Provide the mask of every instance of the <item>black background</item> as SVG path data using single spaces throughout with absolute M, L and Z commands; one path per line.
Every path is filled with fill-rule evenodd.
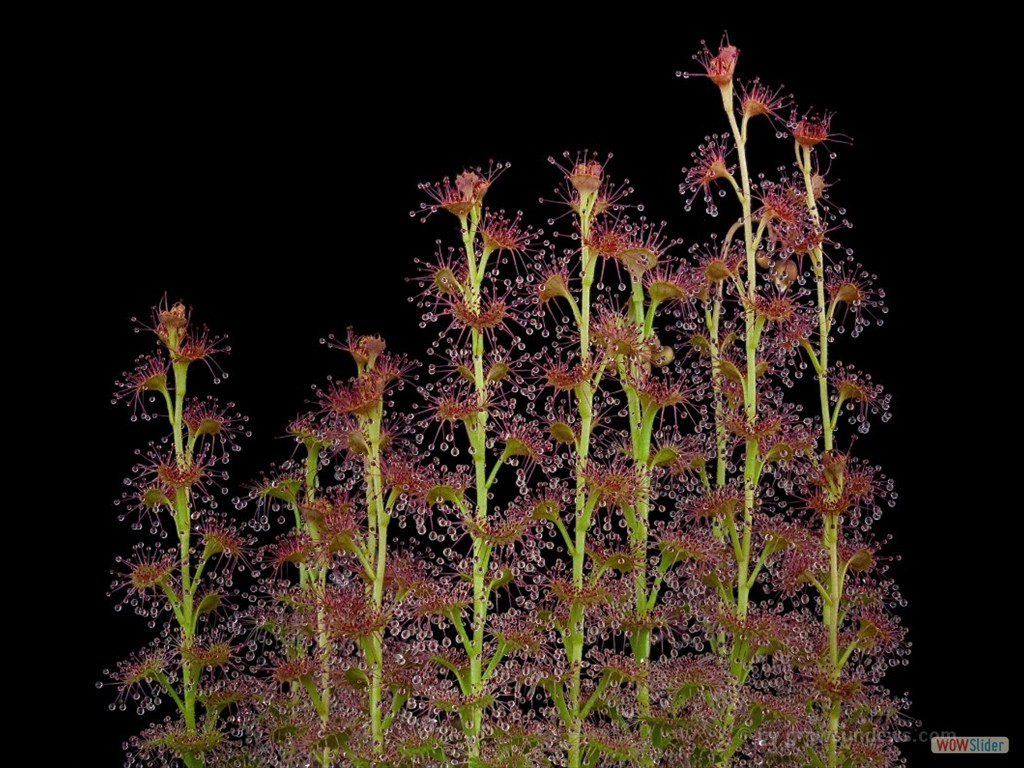
M 835 129 L 855 137 L 853 146 L 838 146 L 836 198 L 857 226 L 846 238 L 887 289 L 891 309 L 885 327 L 840 343 L 839 358 L 862 365 L 892 391 L 894 416 L 859 445 L 896 479 L 900 502 L 884 523 L 903 559 L 892 566 L 909 602 L 904 614 L 913 644 L 912 665 L 893 678 L 893 689 L 909 690 L 922 730 L 1012 736 L 1009 710 L 995 701 L 1013 658 L 1006 605 L 1013 605 L 1009 560 L 1016 550 L 1002 520 L 1019 512 L 999 458 L 988 464 L 989 431 L 1000 406 L 991 333 L 952 338 L 950 330 L 980 321 L 984 253 L 975 246 L 986 198 L 980 189 L 993 158 L 988 112 L 971 76 L 955 87 L 950 73 L 971 72 L 970 31 L 955 19 L 925 34 L 882 17 L 827 24 L 795 7 L 762 17 L 718 18 L 618 16 L 564 24 L 488 22 L 450 11 L 432 37 L 399 36 L 394 25 L 415 28 L 424 20 L 400 14 L 374 23 L 264 20 L 167 36 L 161 24 L 140 24 L 130 36 L 108 31 L 86 43 L 55 81 L 56 158 L 45 180 L 60 214 L 45 229 L 47 245 L 70 249 L 72 265 L 52 275 L 54 307 L 39 314 L 63 330 L 61 368 L 49 381 L 62 396 L 61 423 L 48 439 L 68 444 L 66 561 L 76 577 L 61 587 L 67 611 L 49 610 L 63 671 L 80 723 L 92 724 L 86 747 L 92 765 L 119 765 L 119 742 L 138 725 L 133 716 L 106 712 L 115 691 L 94 689 L 102 670 L 142 643 L 141 621 L 122 614 L 104 596 L 115 554 L 126 553 L 132 539 L 111 506 L 137 447 L 154 434 L 110 402 L 111 381 L 145 347 L 129 323 L 166 293 L 195 307 L 195 318 L 231 336 L 230 376 L 217 393 L 249 414 L 254 435 L 232 467 L 234 488 L 290 449 L 278 436 L 309 395 L 309 385 L 331 374 L 347 375 L 346 360 L 317 343 L 321 336 L 347 328 L 386 334 L 393 348 L 416 355 L 430 338 L 407 299 L 413 257 L 429 257 L 435 238 L 452 238 L 454 230 L 442 215 L 423 225 L 408 215 L 423 199 L 414 185 L 494 159 L 513 163 L 489 195 L 489 204 L 524 209 L 537 226 L 550 214 L 535 203 L 559 181 L 546 157 L 585 147 L 616 155 L 609 172 L 630 179 L 649 214 L 691 242 L 722 222 L 682 210 L 679 169 L 704 135 L 724 129 L 716 89 L 701 79 L 676 79 L 703 37 L 715 44 L 725 27 L 742 51 L 738 73 L 786 85 L 802 105 L 837 109 Z M 906 749 L 911 766 L 972 759 L 931 756 L 925 742 Z M 789 159 L 788 142 L 779 142 L 765 171 Z M 352 46 L 370 40 L 368 54 Z

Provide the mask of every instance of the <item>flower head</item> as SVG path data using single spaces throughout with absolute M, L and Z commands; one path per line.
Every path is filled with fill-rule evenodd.
M 861 433 L 867 433 L 869 428 L 869 415 L 878 415 L 884 423 L 890 419 L 889 409 L 892 396 L 884 392 L 883 387 L 873 382 L 870 375 L 858 371 L 851 366 L 846 366 L 836 363 L 830 377 L 834 392 L 833 399 L 837 410 L 845 405 L 850 414 L 849 421 Z
M 717 52 L 712 52 L 705 41 L 701 41 L 702 49 L 693 55 L 693 59 L 698 62 L 704 71 L 704 75 L 721 88 L 731 87 L 739 54 L 739 48 L 728 43 L 728 37 L 724 37 Z
M 663 234 L 665 222 L 655 224 L 641 217 L 638 223 L 623 217 L 612 221 L 601 221 L 593 227 L 588 243 L 592 250 L 607 259 L 613 260 L 620 264 L 635 278 L 640 278 L 647 272 L 655 267 L 666 255 L 667 250 L 680 241 L 670 239 Z
M 634 506 L 641 492 L 642 483 L 641 474 L 637 467 L 624 458 L 615 458 L 611 462 L 602 463 L 592 459 L 588 464 L 584 473 L 589 492 L 597 497 L 600 503 L 606 506 L 620 508 Z
M 770 118 L 777 117 L 780 111 L 788 107 L 790 102 L 790 97 L 782 92 L 782 86 L 774 89 L 762 83 L 759 78 L 755 78 L 752 82 L 741 83 L 740 90 L 740 112 L 744 117 L 749 118 L 763 115 Z
M 576 214 L 596 215 L 608 210 L 631 191 L 627 182 L 617 187 L 610 182 L 606 170 L 607 163 L 613 158 L 610 153 L 604 162 L 597 159 L 597 154 L 584 150 L 573 155 L 567 151 L 563 153 L 564 164 L 551 156 L 547 160 L 562 172 L 565 184 L 563 189 L 559 191 L 560 197 Z
M 835 113 L 827 111 L 818 113 L 808 112 L 797 118 L 795 109 L 790 119 L 791 132 L 796 142 L 801 146 L 808 149 L 837 136 L 831 134 L 831 122 Z
M 113 591 L 126 590 L 122 603 L 129 606 L 139 615 L 149 617 L 151 612 L 155 615 L 161 610 L 162 590 L 173 583 L 178 558 L 173 550 L 146 546 L 140 543 L 134 546 L 132 556 L 128 558 L 117 557 L 117 562 L 123 569 L 114 573 L 115 578 L 111 586 Z
M 731 149 L 726 136 L 713 135 L 707 139 L 706 143 L 699 145 L 697 151 L 691 153 L 692 165 L 683 168 L 684 180 L 679 188 L 680 192 L 686 199 L 685 209 L 689 210 L 699 192 L 702 192 L 707 208 L 708 215 L 717 216 L 717 210 L 712 193 L 712 184 L 719 179 L 733 180 L 732 171 L 736 167 L 728 162 Z
M 517 212 L 514 217 L 509 217 L 502 211 L 485 211 L 480 227 L 480 232 L 485 248 L 494 251 L 502 251 L 515 255 L 527 252 L 535 234 L 530 227 L 523 224 L 522 219 L 522 212 Z
M 118 662 L 116 672 L 110 674 L 118 688 L 117 702 L 121 708 L 125 708 L 125 702 L 130 698 L 142 713 L 149 706 L 160 702 L 162 689 L 159 682 L 172 666 L 169 651 L 163 646 L 154 646 L 144 651 L 134 654 L 126 661 Z
M 151 321 L 148 325 L 133 317 L 131 321 L 139 323 L 139 328 L 153 332 L 164 345 L 170 347 L 175 346 L 177 340 L 185 331 L 189 324 L 189 311 L 183 303 L 177 302 L 171 306 L 166 293 L 158 304 L 151 309 Z
M 492 183 L 510 164 L 496 163 L 492 161 L 486 170 L 480 167 L 465 170 L 456 176 L 453 182 L 449 177 L 445 177 L 439 182 L 419 184 L 419 188 L 433 201 L 429 203 L 421 203 L 420 210 L 428 215 L 442 209 L 461 219 L 466 218 L 475 210 L 479 213 L 482 207 L 482 202 Z
M 802 195 L 789 184 L 779 184 L 766 181 L 759 185 L 759 199 L 762 206 L 757 216 L 766 218 L 773 224 L 792 225 L 806 218 L 806 202 Z
M 860 266 L 849 261 L 842 264 L 832 265 L 828 268 L 826 276 L 826 289 L 838 323 L 837 330 L 842 331 L 847 323 L 852 317 L 851 336 L 856 337 L 874 321 L 881 325 L 882 320 L 879 316 L 887 311 L 884 305 L 885 291 L 873 285 L 876 277 Z
M 594 158 L 577 161 L 568 176 L 568 180 L 581 196 L 596 193 L 600 188 L 604 174 L 603 165 Z
M 124 372 L 115 383 L 114 401 L 123 400 L 131 403 L 133 419 L 140 415 L 144 419 L 149 418 L 145 406 L 155 393 L 168 394 L 167 381 L 168 364 L 162 353 L 158 352 L 137 357 L 133 370 Z
M 248 418 L 232 411 L 234 404 L 229 402 L 222 407 L 215 398 L 208 397 L 203 399 L 194 398 L 186 403 L 182 413 L 182 419 L 187 428 L 190 440 L 195 441 L 205 453 L 213 457 L 226 457 L 232 452 L 240 450 L 237 441 L 240 436 L 248 436 L 249 432 L 245 428 Z
M 361 372 L 365 369 L 373 368 L 387 347 L 386 341 L 380 336 L 375 334 L 361 335 L 355 333 L 351 326 L 347 330 L 345 343 L 340 342 L 332 335 L 328 337 L 327 346 L 348 353 L 356 364 L 357 370 Z

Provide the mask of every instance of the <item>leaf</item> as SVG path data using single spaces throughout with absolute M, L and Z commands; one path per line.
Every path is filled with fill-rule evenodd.
M 564 279 L 560 274 L 556 273 L 550 275 L 544 283 L 539 294 L 541 301 L 548 301 L 556 297 L 561 297 L 571 300 L 572 298 Z
M 412 758 L 417 757 L 421 757 L 428 758 L 437 762 L 437 764 L 447 764 L 448 762 L 442 747 L 430 744 L 422 744 L 412 746 L 403 744 L 400 748 L 403 756 Z
M 344 674 L 346 680 L 353 688 L 365 688 L 369 686 L 369 679 L 362 669 L 353 666 L 348 668 Z
M 698 690 L 700 686 L 696 683 L 692 682 L 681 685 L 676 691 L 672 700 L 672 708 L 677 709 L 684 704 L 689 701 Z
M 690 337 L 690 343 L 695 349 L 706 352 L 710 352 L 711 346 L 707 337 L 702 334 L 695 334 Z
M 605 565 L 610 568 L 621 573 L 627 573 L 633 571 L 636 565 L 633 558 L 629 555 L 625 553 L 614 553 L 605 560 Z
M 212 592 L 204 596 L 197 609 L 196 614 L 199 616 L 213 612 L 221 605 L 221 598 L 219 594 L 215 592 Z
M 169 499 L 161 489 L 157 488 L 149 488 L 143 495 L 141 500 L 146 509 L 151 510 L 161 506 L 170 507 L 171 503 Z
M 770 463 L 787 461 L 793 457 L 793 449 L 791 445 L 785 442 L 780 442 L 771 446 L 765 454 L 763 460 L 766 463 Z
M 766 539 L 763 550 L 766 556 L 774 554 L 788 547 L 791 543 L 788 538 L 778 533 L 766 534 Z
M 719 359 L 719 367 L 723 376 L 733 382 L 742 384 L 744 381 L 743 377 L 736 365 L 730 361 L 725 359 Z
M 705 268 L 705 275 L 710 282 L 720 282 L 732 276 L 732 274 L 725 262 L 720 259 L 715 259 L 707 264 Z
M 365 456 L 369 454 L 369 445 L 363 433 L 357 430 L 352 430 L 347 437 L 347 447 L 349 451 L 356 454 Z
M 193 433 L 195 437 L 206 435 L 212 435 L 221 434 L 223 427 L 222 423 L 219 419 L 209 418 L 203 418 Z
M 461 502 L 461 498 L 452 487 L 445 485 L 436 485 L 429 489 L 426 495 L 426 499 L 429 504 L 437 504 L 443 501 L 447 501 L 457 505 Z
M 672 347 L 661 345 L 652 353 L 651 362 L 655 367 L 663 367 L 670 364 L 675 358 L 675 354 Z
M 658 545 L 661 550 L 661 556 L 660 569 L 663 574 L 676 563 L 681 560 L 690 559 L 698 559 L 699 553 L 687 547 L 682 543 L 674 540 L 663 540 L 658 542 Z
M 566 444 L 571 444 L 575 441 L 576 437 L 575 433 L 571 426 L 564 422 L 560 421 L 555 421 L 550 426 L 549 432 L 552 438 L 558 442 Z
M 517 456 L 532 457 L 536 455 L 531 447 L 517 437 L 510 437 L 507 441 L 502 456 L 506 458 Z
M 676 283 L 666 280 L 654 280 L 647 286 L 647 290 L 652 302 L 657 303 L 672 299 L 680 299 L 685 298 L 685 294 L 681 288 Z
M 668 745 L 668 739 L 664 734 L 662 726 L 660 723 L 656 723 L 652 728 L 652 743 L 655 748 L 660 750 L 661 749 Z
M 259 495 L 274 498 L 291 503 L 294 503 L 301 488 L 301 484 L 299 480 L 294 478 L 286 478 L 268 485 L 261 490 Z
M 764 712 L 762 706 L 756 703 L 751 706 L 750 713 L 751 711 L 750 718 L 752 727 L 756 728 L 760 726 L 764 719 Z
M 317 743 L 317 749 L 323 749 L 325 748 L 337 751 L 343 748 L 347 743 L 349 739 L 349 735 L 347 731 L 333 731 L 320 738 Z
M 678 450 L 671 446 L 664 446 L 657 451 L 650 461 L 651 467 L 661 467 L 670 465 L 676 462 L 680 455 Z
M 493 364 L 487 373 L 486 378 L 488 382 L 499 382 L 507 376 L 510 370 L 509 366 L 505 362 L 498 361 Z
M 514 578 L 514 574 L 508 567 L 502 569 L 498 576 L 495 577 L 491 582 L 491 589 L 497 589 L 505 586 L 512 582 Z
M 848 562 L 849 568 L 855 571 L 863 571 L 869 569 L 874 563 L 874 559 L 871 552 L 868 549 L 862 548 L 855 552 Z
M 559 516 L 559 508 L 555 503 L 549 500 L 539 501 L 534 507 L 533 512 L 533 518 L 539 520 L 556 520 Z
M 223 544 L 216 539 L 212 538 L 206 539 L 202 555 L 202 560 L 207 560 L 211 557 L 224 551 Z

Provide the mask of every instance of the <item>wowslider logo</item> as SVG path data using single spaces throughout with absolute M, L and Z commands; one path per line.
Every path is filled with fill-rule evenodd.
M 939 754 L 1006 754 L 1009 750 L 1009 741 L 1007 737 L 979 737 L 940 736 L 931 738 L 931 752 Z

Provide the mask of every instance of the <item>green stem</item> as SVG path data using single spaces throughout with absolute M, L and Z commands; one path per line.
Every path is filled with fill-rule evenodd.
M 178 708 L 180 712 L 184 713 L 185 705 L 183 701 L 166 676 L 163 672 L 158 671 L 154 673 L 154 678 L 165 692 L 169 695 Z
M 582 591 L 584 584 L 584 567 L 586 555 L 586 538 L 592 511 L 597 499 L 588 499 L 585 474 L 593 424 L 593 389 L 588 378 L 576 387 L 577 407 L 580 418 L 580 436 L 577 442 L 577 472 L 575 538 L 571 552 L 573 563 L 573 584 L 575 590 Z M 567 716 L 568 768 L 580 768 L 582 757 L 582 725 L 584 716 L 581 695 L 582 660 L 585 631 L 585 608 L 576 600 L 570 608 L 569 624 L 566 643 L 570 668 L 569 689 L 565 709 Z M 579 209 L 581 286 L 579 327 L 580 341 L 580 364 L 586 368 L 591 360 L 589 321 L 591 309 L 591 295 L 597 258 L 589 246 L 593 210 L 597 197 L 596 193 L 581 196 Z
M 660 409 L 649 403 L 645 409 L 643 400 L 632 383 L 649 374 L 649 367 L 635 360 L 629 362 L 631 376 L 619 376 L 626 395 L 631 441 L 633 463 L 640 475 L 639 490 L 634 512 L 626 515 L 632 556 L 634 561 L 634 612 L 635 628 L 630 640 L 634 658 L 640 665 L 645 665 L 650 661 L 651 633 L 646 624 L 657 597 L 657 589 L 649 585 L 647 554 L 649 546 L 649 521 L 651 480 L 649 463 L 654 422 Z M 643 322 L 643 341 L 653 339 L 654 304 L 645 313 L 643 285 L 639 276 L 631 275 L 632 283 L 631 307 L 634 321 L 639 325 Z M 646 677 L 637 681 L 637 710 L 640 720 L 640 737 L 643 742 L 649 742 L 652 738 L 650 689 Z
M 611 676 L 607 670 L 601 677 L 597 685 L 594 690 L 588 698 L 581 713 L 581 717 L 586 717 L 599 700 L 601 695 L 607 687 L 611 680 Z
M 317 659 L 319 666 L 318 682 L 314 683 L 312 679 L 304 680 L 303 684 L 321 721 L 321 728 L 326 735 L 329 728 L 332 695 L 331 680 L 331 641 L 324 602 L 329 566 L 328 562 L 317 562 L 310 570 L 317 596 L 316 627 Z M 314 502 L 316 497 L 320 444 L 313 440 L 307 440 L 305 444 L 307 450 L 304 477 L 304 497 L 307 504 Z M 325 745 L 313 756 L 321 765 L 330 765 L 335 751 Z M 317 525 L 307 521 L 305 528 L 313 541 L 319 541 L 322 535 Z
M 759 334 L 758 314 L 756 310 L 757 286 L 757 269 L 756 254 L 761 231 L 755 236 L 753 226 L 751 185 L 746 148 L 748 118 L 744 115 L 741 128 L 736 119 L 732 84 L 720 87 L 723 105 L 733 134 L 738 157 L 742 188 L 740 197 L 746 261 L 746 282 L 736 282 L 745 293 L 743 304 L 745 335 L 746 370 L 743 382 L 743 403 L 748 428 L 753 430 L 757 422 L 757 357 Z M 735 616 L 741 621 L 746 619 L 749 609 L 749 596 L 753 583 L 750 567 L 754 513 L 760 469 L 759 445 L 755 437 L 746 438 L 743 477 L 743 496 L 742 529 L 734 540 L 734 550 L 738 538 Z M 734 677 L 733 694 L 724 714 L 725 741 L 718 755 L 720 766 L 727 766 L 739 745 L 732 728 L 739 695 L 748 671 L 747 648 L 741 639 L 733 638 L 730 667 Z
M 817 590 L 825 602 L 826 606 L 831 605 L 832 600 L 830 593 L 812 573 L 808 572 L 805 575 L 810 582 Z
M 464 645 L 468 639 L 469 674 L 471 701 L 469 722 L 462 723 L 467 739 L 467 755 L 470 761 L 479 757 L 483 720 L 483 707 L 481 703 L 485 680 L 483 668 L 483 654 L 489 599 L 486 577 L 491 549 L 479 534 L 473 532 L 472 563 L 473 604 L 472 639 L 467 638 L 463 629 Z M 476 415 L 466 423 L 473 458 L 475 482 L 475 521 L 480 526 L 486 524 L 488 513 L 488 490 L 495 477 L 500 461 L 489 475 L 487 464 L 487 382 L 484 370 L 485 338 L 482 332 L 475 328 L 470 330 L 474 385 L 479 409 Z M 478 262 L 476 256 L 476 236 L 481 214 L 479 207 L 474 207 L 468 219 L 463 219 L 463 244 L 467 262 L 469 279 L 465 298 L 472 309 L 479 310 L 489 251 L 485 246 Z
M 385 506 L 381 470 L 381 431 L 383 415 L 383 403 L 379 403 L 373 413 L 366 418 L 365 427 L 368 438 L 368 451 L 364 463 L 367 481 L 367 499 L 369 514 L 374 518 L 377 532 L 376 551 L 367 552 L 372 571 L 371 606 L 375 615 L 379 616 L 383 608 L 383 598 L 387 558 L 387 530 L 390 520 L 390 516 Z M 374 754 L 381 755 L 384 749 L 383 690 L 384 639 L 382 628 L 373 630 L 370 639 L 370 665 L 371 669 L 369 699 L 371 722 L 371 735 Z
M 834 424 L 830 416 L 828 384 L 829 336 L 831 330 L 830 315 L 825 295 L 824 255 L 819 245 L 815 246 L 810 253 L 816 286 L 819 326 L 819 351 L 817 363 L 824 446 L 825 451 L 833 451 Z M 811 152 L 810 148 L 797 146 L 797 154 L 805 188 L 805 202 L 815 228 L 821 228 L 820 216 L 813 191 Z
M 831 329 L 831 311 L 826 302 L 824 254 L 820 246 L 815 246 L 810 253 L 815 278 L 819 321 L 819 348 L 815 367 L 818 376 L 824 452 L 832 452 L 841 401 L 837 401 L 834 413 L 830 407 L 828 386 L 829 362 L 829 336 Z M 829 579 L 827 591 L 828 599 L 823 602 L 824 621 L 828 631 L 828 672 L 832 682 L 837 682 L 850 653 L 852 646 L 840 657 L 838 644 L 843 588 L 843 575 L 840 569 L 838 547 L 841 525 L 839 516 L 825 516 L 823 523 L 823 543 L 829 553 Z M 811 148 L 796 144 L 796 151 L 798 164 L 803 176 L 807 209 L 815 227 L 821 228 L 820 216 L 813 189 Z M 827 768 L 836 768 L 839 760 L 839 738 L 841 707 L 839 700 L 834 698 L 829 707 L 827 729 Z
M 191 737 L 197 735 L 197 712 L 198 690 L 200 672 L 187 656 L 194 643 L 197 616 L 195 611 L 193 578 L 191 566 L 191 538 L 192 526 L 190 496 L 187 488 L 177 487 L 174 496 L 174 522 L 179 541 L 181 595 L 177 606 L 171 603 L 179 623 L 182 695 L 176 699 L 184 719 L 186 731 Z M 185 430 L 183 415 L 187 386 L 188 361 L 177 358 L 177 351 L 181 341 L 178 330 L 171 330 L 166 344 L 173 360 L 174 389 L 173 408 L 168 396 L 169 416 L 172 428 L 176 464 L 181 471 L 190 468 L 191 457 L 185 446 Z M 198 768 L 204 762 L 200 754 L 184 753 L 180 756 L 188 766 Z
M 174 397 L 174 409 L 170 415 L 173 427 L 173 434 L 175 450 L 175 454 L 179 468 L 185 468 L 188 464 L 188 456 L 184 446 L 184 436 L 183 413 L 186 391 L 188 362 L 176 362 L 172 366 L 175 380 Z
M 575 545 L 569 533 L 559 516 L 553 521 L 556 528 L 561 534 L 571 558 L 575 556 Z
M 330 673 L 331 667 L 331 642 L 327 622 L 326 610 L 322 602 L 317 609 L 317 635 L 318 655 L 321 668 L 319 681 L 320 691 L 320 707 L 319 711 L 322 727 L 325 732 L 329 729 L 332 690 Z M 320 567 L 318 578 L 318 588 L 323 596 L 327 580 L 327 565 Z M 322 750 L 321 759 L 325 766 L 331 764 L 333 751 L 330 747 L 325 745 Z
M 720 325 L 723 287 L 722 283 L 718 283 L 712 310 L 705 313 L 712 359 L 712 380 L 716 441 L 716 487 L 720 488 L 724 486 L 726 481 L 728 433 L 725 423 L 720 348 Z
M 828 635 L 828 648 L 829 676 L 833 683 L 838 682 L 842 668 L 840 661 L 838 642 L 838 634 L 840 619 L 841 584 L 838 551 L 838 538 L 839 522 L 837 516 L 826 516 L 825 521 L 825 542 L 829 550 L 829 589 L 832 599 L 825 606 Z M 838 749 L 840 714 L 840 702 L 836 697 L 831 703 L 829 711 L 827 765 L 832 768 L 838 765 Z
M 496 668 L 498 664 L 507 652 L 508 648 L 507 644 L 504 640 L 500 640 L 483 674 L 483 679 L 486 681 Z
M 467 632 L 460 612 L 454 612 L 450 615 L 450 619 L 463 646 L 466 652 L 468 658 L 472 653 L 472 642 Z
M 756 581 L 757 577 L 765 564 L 769 556 L 769 551 L 767 547 L 765 547 L 758 558 L 752 571 L 749 578 L 749 586 L 753 586 Z
M 371 668 L 369 702 L 371 721 L 371 735 L 374 754 L 383 754 L 384 742 L 384 729 L 382 709 L 383 679 L 383 661 L 382 632 L 378 630 L 373 632 L 371 639 L 373 656 Z
M 744 386 L 744 405 L 748 426 L 752 428 L 757 422 L 757 376 L 758 319 L 755 304 L 757 295 L 756 252 L 757 244 L 754 236 L 751 197 L 751 186 L 746 153 L 746 116 L 741 130 L 737 123 L 732 101 L 732 88 L 722 88 L 723 104 L 734 135 L 738 154 L 742 185 L 743 226 L 746 257 L 746 283 L 747 295 L 744 304 L 746 371 Z M 741 620 L 747 617 L 750 590 L 749 575 L 754 506 L 756 502 L 756 490 L 759 467 L 758 444 L 756 439 L 748 438 L 745 442 L 743 524 L 740 558 L 738 563 L 737 616 Z

